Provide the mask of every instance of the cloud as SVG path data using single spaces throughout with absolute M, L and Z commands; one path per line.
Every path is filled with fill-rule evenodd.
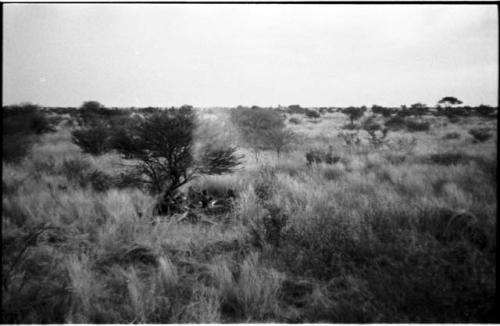
M 409 104 L 416 101 L 434 103 L 441 94 L 461 97 L 467 104 L 496 103 L 498 83 L 498 22 L 496 6 L 432 5 L 200 5 L 105 4 L 95 5 L 76 4 L 23 5 L 9 4 L 4 6 L 4 103 L 31 101 L 46 105 L 80 105 L 84 100 L 97 99 L 110 106 L 191 104 L 202 106 L 250 104 L 269 105 L 292 103 L 315 105 Z M 42 75 L 51 83 L 32 83 Z

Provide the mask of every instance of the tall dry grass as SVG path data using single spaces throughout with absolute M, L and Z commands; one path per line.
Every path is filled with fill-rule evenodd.
M 443 139 L 442 135 L 457 130 L 456 125 L 439 126 L 433 122 L 430 132 L 416 133 L 418 144 L 412 152 L 390 148 L 373 148 L 366 144 L 355 147 L 346 147 L 336 135 L 339 127 L 347 121 L 345 116 L 335 113 L 316 124 L 303 119 L 300 124 L 291 125 L 302 137 L 293 150 L 277 160 L 273 153 L 262 152 L 257 162 L 250 155 L 243 170 L 231 175 L 201 177 L 186 186 L 216 194 L 234 190 L 237 196 L 234 208 L 222 218 L 214 217 L 215 223 L 188 224 L 151 214 L 155 199 L 139 189 L 114 187 L 98 191 L 91 182 L 77 182 L 91 178 L 83 170 L 98 170 L 112 177 L 122 169 L 120 157 L 111 153 L 96 157 L 85 155 L 72 145 L 65 130 L 44 136 L 20 164 L 2 163 L 2 248 L 2 321 L 6 323 L 213 323 L 236 322 L 492 322 L 496 282 L 496 227 L 497 199 L 495 139 L 475 145 L 465 136 L 458 139 Z M 306 166 L 305 153 L 312 145 L 324 149 L 331 145 L 342 159 L 337 163 Z M 226 116 L 219 112 L 205 112 L 203 121 Z M 282 227 L 272 224 L 279 218 L 287 222 Z M 404 131 L 390 137 L 406 137 Z

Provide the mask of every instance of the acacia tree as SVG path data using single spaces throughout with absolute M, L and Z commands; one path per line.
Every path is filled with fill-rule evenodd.
M 440 100 L 439 100 L 438 104 L 442 104 L 448 107 L 455 105 L 459 105 L 463 103 L 463 102 L 459 100 L 455 97 L 449 96 L 445 96 L 447 97 L 444 97 Z
M 364 107 L 348 107 L 342 110 L 343 113 L 349 116 L 351 122 L 351 126 L 354 126 L 354 120 L 358 120 L 361 116 L 362 117 L 367 108 Z
M 238 127 L 243 140 L 254 152 L 256 160 L 258 160 L 258 154 L 260 150 L 264 150 L 273 149 L 277 151 L 278 156 L 286 146 L 291 142 L 293 138 L 291 133 L 285 129 L 285 125 L 284 118 L 276 111 L 269 109 L 257 108 L 253 109 L 239 108 L 231 111 L 231 120 Z
M 295 140 L 296 136 L 291 130 L 284 128 L 272 128 L 264 132 L 264 137 L 269 147 L 273 149 L 276 152 L 278 160 L 282 152 L 287 149 L 288 146 Z
M 142 181 L 150 185 L 150 189 L 153 194 L 163 193 L 164 197 L 171 194 L 178 188 L 187 183 L 200 173 L 211 174 L 219 174 L 232 171 L 235 165 L 239 164 L 240 157 L 236 157 L 233 151 L 221 151 L 207 155 L 199 162 L 195 161 L 193 154 L 193 132 L 196 125 L 195 112 L 189 107 L 184 107 L 179 110 L 173 109 L 154 113 L 144 119 L 135 119 L 126 126 L 116 131 L 111 145 L 127 158 L 136 160 L 135 169 L 146 178 Z

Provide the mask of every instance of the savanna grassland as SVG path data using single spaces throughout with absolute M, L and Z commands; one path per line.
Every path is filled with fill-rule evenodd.
M 46 109 L 45 120 L 35 115 L 30 126 L 14 124 L 4 116 L 4 129 L 10 125 L 10 133 L 4 133 L 2 173 L 2 323 L 276 323 L 317 322 L 330 323 L 493 322 L 496 289 L 497 139 L 497 117 L 494 113 L 454 115 L 430 111 L 417 114 L 399 115 L 398 111 L 382 113 L 380 107 L 349 116 L 338 109 L 304 109 L 294 106 L 272 111 L 285 133 L 259 133 L 274 139 L 265 146 L 255 142 L 260 124 L 245 124 L 253 109 L 194 109 L 195 123 L 189 148 L 196 162 L 200 149 L 217 143 L 233 147 L 232 157 L 241 163 L 227 173 L 205 173 L 201 169 L 175 190 L 182 194 L 203 192 L 212 199 L 234 191 L 234 198 L 219 210 L 189 202 L 196 218 L 188 220 L 186 210 L 159 212 L 157 208 L 162 195 L 139 183 L 131 168 L 144 153 L 130 150 L 128 158 L 121 150 L 91 145 L 104 142 L 107 125 L 88 134 L 75 134 L 84 124 L 76 109 L 67 113 Z M 22 139 L 15 131 L 24 128 L 32 131 Z M 146 110 L 135 117 L 138 122 L 152 114 Z

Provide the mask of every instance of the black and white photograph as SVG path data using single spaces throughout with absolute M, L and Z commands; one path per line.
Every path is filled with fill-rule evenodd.
M 497 188 L 499 53 L 499 11 L 496 3 L 405 3 L 145 2 L 2 3 L 2 324 L 277 324 L 500 323 L 495 314 L 496 298 Z

